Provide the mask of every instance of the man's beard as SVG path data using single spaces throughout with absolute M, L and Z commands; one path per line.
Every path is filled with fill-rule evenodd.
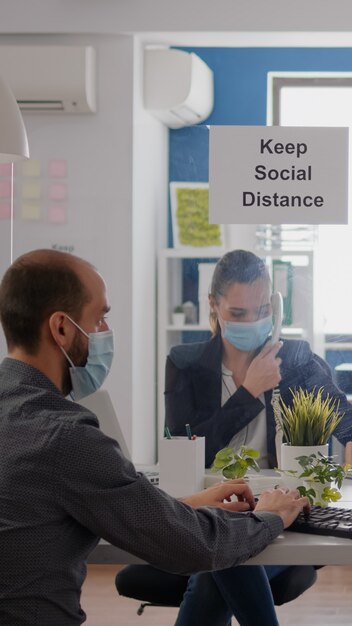
M 71 360 L 73 364 L 77 367 L 84 367 L 87 361 L 88 353 L 87 347 L 84 343 L 84 337 L 81 338 L 81 333 L 78 332 L 72 344 L 71 349 L 67 353 Z M 66 397 L 72 390 L 72 386 L 70 374 L 70 365 L 66 358 L 66 361 L 64 366 L 63 381 L 63 393 Z

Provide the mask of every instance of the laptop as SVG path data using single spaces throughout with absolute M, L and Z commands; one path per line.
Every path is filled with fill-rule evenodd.
M 131 456 L 128 448 L 119 422 L 109 394 L 107 390 L 99 390 L 94 393 L 80 400 L 79 403 L 97 416 L 102 432 L 106 435 L 116 440 L 119 444 L 124 455 L 127 459 L 131 460 Z
M 79 403 L 97 416 L 102 432 L 108 436 L 116 440 L 119 444 L 124 455 L 128 460 L 132 461 L 130 452 L 127 445 L 116 413 L 108 391 L 101 389 L 83 399 Z M 135 468 L 144 473 L 152 484 L 159 484 L 159 473 L 156 465 L 140 465 Z

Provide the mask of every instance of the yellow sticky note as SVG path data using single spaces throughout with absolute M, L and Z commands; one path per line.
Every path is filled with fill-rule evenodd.
M 38 160 L 33 159 L 29 159 L 29 160 L 23 162 L 22 165 L 22 175 L 28 177 L 39 177 L 41 173 L 41 162 Z
M 40 198 L 41 196 L 41 185 L 39 181 L 30 181 L 32 182 L 27 182 L 23 184 L 22 192 L 22 196 L 24 199 L 31 200 L 36 200 Z
M 40 205 L 39 203 L 28 202 L 26 202 L 22 204 L 22 211 L 21 216 L 23 220 L 39 220 L 41 216 L 41 212 Z

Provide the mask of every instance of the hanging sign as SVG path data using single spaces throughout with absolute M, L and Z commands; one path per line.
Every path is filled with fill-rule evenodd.
M 209 222 L 219 224 L 348 224 L 348 128 L 316 127 L 244 126 L 211 126 L 210 131 L 209 170 Z

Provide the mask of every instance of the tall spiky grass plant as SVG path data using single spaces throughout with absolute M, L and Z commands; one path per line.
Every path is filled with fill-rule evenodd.
M 315 388 L 310 391 L 305 390 L 301 388 L 290 390 L 292 397 L 292 406 L 287 406 L 280 397 L 279 401 L 280 405 L 280 420 L 283 433 L 283 440 L 288 444 L 294 446 L 308 446 L 323 445 L 327 443 L 336 428 L 340 422 L 344 414 L 339 411 L 339 402 L 328 394 L 323 398 L 324 387 L 320 387 L 317 392 Z

